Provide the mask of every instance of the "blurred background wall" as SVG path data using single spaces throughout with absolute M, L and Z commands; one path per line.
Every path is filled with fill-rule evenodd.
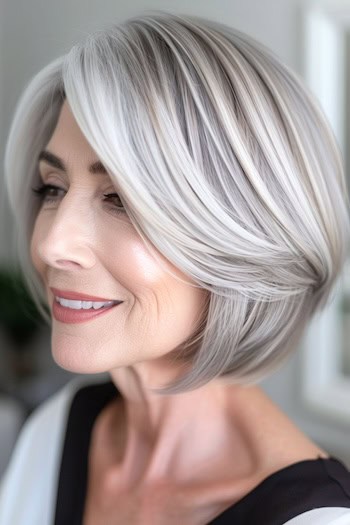
M 148 9 L 159 9 L 202 16 L 220 21 L 246 32 L 268 46 L 289 66 L 303 75 L 303 3 L 295 0 L 220 0 L 213 2 L 204 2 L 200 0 L 171 0 L 167 1 L 135 0 L 127 2 L 115 0 L 59 0 L 0 0 L 0 156 L 3 160 L 4 147 L 11 118 L 17 100 L 25 85 L 34 74 L 54 58 L 67 52 L 73 44 L 87 33 L 113 21 L 117 22 Z M 3 393 L 0 403 L 0 451 L 0 476 L 19 430 L 25 418 L 36 405 L 56 390 L 74 375 L 60 369 L 53 363 L 50 352 L 50 338 L 48 328 L 43 326 L 26 346 L 16 353 L 11 347 L 12 342 L 0 327 L 0 356 L 1 360 L 0 389 Z M 301 361 L 302 345 L 283 368 L 262 383 L 263 388 L 294 422 L 323 447 L 350 465 L 349 425 L 316 414 L 304 406 L 300 393 Z M 15 256 L 13 245 L 13 222 L 8 209 L 3 184 L 3 167 L 0 162 L 0 265 L 12 264 Z M 11 402 L 6 401 L 11 395 Z

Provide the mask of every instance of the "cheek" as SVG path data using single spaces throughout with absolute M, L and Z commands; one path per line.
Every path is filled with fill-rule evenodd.
M 172 303 L 173 307 L 173 315 L 178 331 L 183 334 L 183 338 L 186 339 L 193 334 L 196 329 L 198 328 L 203 317 L 207 294 L 207 292 L 201 289 L 196 288 L 189 285 L 183 285 L 180 283 L 175 291 L 174 290 Z
M 144 317 L 144 332 L 154 333 L 155 339 L 162 345 L 170 341 L 176 346 L 189 337 L 199 325 L 202 318 L 205 303 L 208 296 L 208 291 L 192 286 L 193 282 L 157 252 L 157 260 L 148 250 L 140 239 L 134 239 L 123 252 L 125 260 L 123 275 L 124 282 L 129 289 L 137 299 L 135 309 Z M 168 269 L 173 275 L 169 274 Z
M 157 316 L 153 317 L 154 323 L 150 332 L 153 334 L 152 343 L 159 353 L 163 354 L 168 353 L 179 347 L 195 333 L 200 325 L 204 313 L 205 299 L 205 294 L 201 290 L 179 283 L 175 283 L 172 277 L 165 289 L 159 290 L 157 301 Z
M 126 288 L 141 300 L 151 295 L 158 287 L 162 288 L 162 284 L 164 280 L 164 270 L 135 231 L 129 227 L 119 231 L 118 239 L 112 234 L 108 236 L 99 248 L 100 257 L 108 269 L 121 283 Z

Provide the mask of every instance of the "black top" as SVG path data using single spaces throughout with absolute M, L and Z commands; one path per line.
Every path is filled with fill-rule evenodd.
M 282 525 L 289 520 L 313 508 L 330 507 L 343 507 L 350 508 L 350 473 L 340 461 L 333 457 L 328 459 L 304 460 L 286 467 L 270 475 L 244 497 L 213 520 L 207 525 L 262 525 L 261 519 L 264 515 L 264 525 Z M 87 483 L 88 453 L 93 424 L 101 410 L 114 398 L 121 395 L 111 380 L 104 383 L 86 386 L 77 391 L 72 401 L 68 417 L 60 469 L 54 525 L 81 525 L 84 511 Z

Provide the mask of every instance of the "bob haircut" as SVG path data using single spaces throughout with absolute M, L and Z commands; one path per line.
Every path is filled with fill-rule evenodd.
M 280 62 L 273 53 L 251 38 L 227 26 L 203 18 L 153 11 L 93 33 L 37 73 L 26 87 L 16 107 L 5 150 L 5 175 L 10 203 L 17 223 L 17 252 L 26 283 L 42 315 L 50 323 L 44 286 L 30 259 L 30 240 L 40 203 L 31 190 L 39 184 L 38 155 L 48 142 L 57 122 L 61 107 L 65 98 L 81 130 L 107 170 L 121 197 L 131 222 L 151 252 L 157 250 L 193 280 L 195 285 L 210 291 L 199 330 L 175 352 L 174 358 L 186 364 L 183 374 L 174 382 L 154 391 L 160 394 L 174 394 L 199 387 L 216 378 L 236 384 L 255 383 L 277 368 L 299 341 L 308 321 L 330 301 L 348 252 L 349 232 L 348 199 L 341 158 L 332 131 L 317 103 L 296 75 Z

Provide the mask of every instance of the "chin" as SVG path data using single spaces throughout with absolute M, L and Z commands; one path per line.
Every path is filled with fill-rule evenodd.
M 95 344 L 88 344 L 86 338 L 79 339 L 75 337 L 68 336 L 64 337 L 61 333 L 58 338 L 52 337 L 51 347 L 51 351 L 54 362 L 61 368 L 70 372 L 80 374 L 94 374 L 110 372 L 112 369 L 123 368 L 135 364 L 138 360 L 124 359 L 129 354 L 125 352 L 118 360 L 117 349 L 110 346 L 112 345 L 99 346 Z

